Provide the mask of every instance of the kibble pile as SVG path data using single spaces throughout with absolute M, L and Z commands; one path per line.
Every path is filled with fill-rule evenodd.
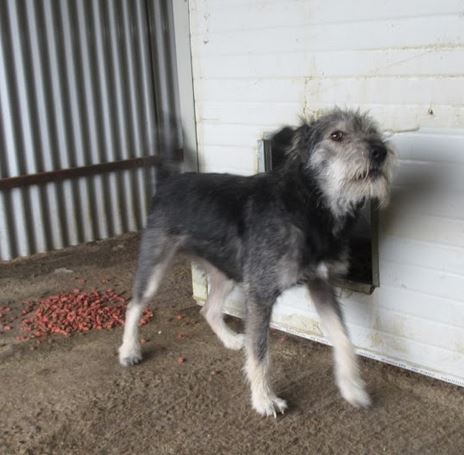
M 32 338 L 43 338 L 50 334 L 59 334 L 68 336 L 74 333 L 84 333 L 94 329 L 110 329 L 124 324 L 125 311 L 128 303 L 125 297 L 117 294 L 114 290 L 110 289 L 103 291 L 96 290 L 87 292 L 75 288 L 72 292 L 50 296 L 36 301 L 23 302 L 19 327 L 21 334 L 17 338 L 21 340 Z M 5 331 L 11 330 L 15 318 L 8 319 L 12 307 L 7 306 L 0 307 L 0 327 Z M 144 326 L 154 317 L 151 309 L 146 309 L 139 324 Z

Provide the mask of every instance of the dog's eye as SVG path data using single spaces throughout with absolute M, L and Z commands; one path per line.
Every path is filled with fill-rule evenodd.
M 340 142 L 342 141 L 344 137 L 344 133 L 341 131 L 337 130 L 337 131 L 332 132 L 330 136 L 331 140 L 332 140 L 336 142 Z

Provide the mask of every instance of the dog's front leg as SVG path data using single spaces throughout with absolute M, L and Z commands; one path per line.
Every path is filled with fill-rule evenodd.
M 269 327 L 272 310 L 272 304 L 264 303 L 262 304 L 250 298 L 247 305 L 246 332 L 246 363 L 245 370 L 251 387 L 252 401 L 253 408 L 260 414 L 266 416 L 272 415 L 276 417 L 277 412 L 283 413 L 287 407 L 285 400 L 278 398 L 273 391 L 271 387 L 269 374 L 270 364 L 270 359 L 268 351 L 268 339 Z
M 370 405 L 370 399 L 364 387 L 364 383 L 360 375 L 356 355 L 343 321 L 340 305 L 335 295 L 332 287 L 324 279 L 313 279 L 308 284 L 311 297 L 320 317 L 322 325 L 333 345 L 335 361 L 335 370 L 336 382 L 341 394 L 348 402 L 357 407 L 366 407 Z

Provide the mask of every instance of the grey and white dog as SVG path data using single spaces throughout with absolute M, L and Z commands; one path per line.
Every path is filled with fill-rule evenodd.
M 158 170 L 157 190 L 142 240 L 132 300 L 128 307 L 122 345 L 119 350 L 120 363 L 126 367 L 140 362 L 142 357 L 138 336 L 138 323 L 145 306 L 155 293 L 176 251 L 183 251 L 201 260 L 209 275 L 210 292 L 202 312 L 212 329 L 227 348 L 246 350 L 246 374 L 250 384 L 253 408 L 261 415 L 274 415 L 287 409 L 287 403 L 275 394 L 271 386 L 268 347 L 268 334 L 273 304 L 282 292 L 297 284 L 306 285 L 325 329 L 334 346 L 336 383 L 343 397 L 354 406 L 367 406 L 371 403 L 359 373 L 355 352 L 342 319 L 340 306 L 330 282 L 333 276 L 345 272 L 348 265 L 347 238 L 362 206 L 369 200 L 376 200 L 382 206 L 388 202 L 393 153 L 383 139 L 374 121 L 366 115 L 353 111 L 336 109 L 295 129 L 285 128 L 275 135 L 275 144 L 286 149 L 282 165 L 270 172 L 247 177 L 225 174 L 173 174 L 165 167 Z M 223 302 L 236 283 L 240 285 L 246 296 L 245 334 L 236 334 L 223 321 Z

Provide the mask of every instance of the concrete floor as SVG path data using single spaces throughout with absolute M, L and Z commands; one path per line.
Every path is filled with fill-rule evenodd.
M 464 454 L 464 390 L 369 360 L 362 360 L 363 371 L 375 404 L 368 410 L 355 410 L 341 399 L 333 383 L 331 353 L 328 347 L 275 332 L 272 336 L 273 374 L 276 391 L 290 403 L 289 413 L 277 419 L 259 417 L 250 407 L 248 389 L 242 374 L 243 353 L 225 350 L 202 319 L 191 296 L 189 267 L 185 261 L 179 259 L 155 300 L 155 318 L 143 329 L 145 362 L 130 369 L 119 367 L 116 355 L 122 332 L 121 328 L 65 338 L 57 335 L 42 344 L 15 341 L 15 330 L 0 335 L 0 453 L 115 454 L 131 453 L 160 454 Z M 72 289 L 78 284 L 83 288 L 109 288 L 129 292 L 135 262 L 137 238 L 133 235 L 0 265 L 0 304 L 14 303 Z M 62 267 L 70 269 L 72 273 L 56 273 Z M 178 357 L 185 357 L 185 363 L 179 364 Z M 234 320 L 232 324 L 239 328 L 241 322 Z

